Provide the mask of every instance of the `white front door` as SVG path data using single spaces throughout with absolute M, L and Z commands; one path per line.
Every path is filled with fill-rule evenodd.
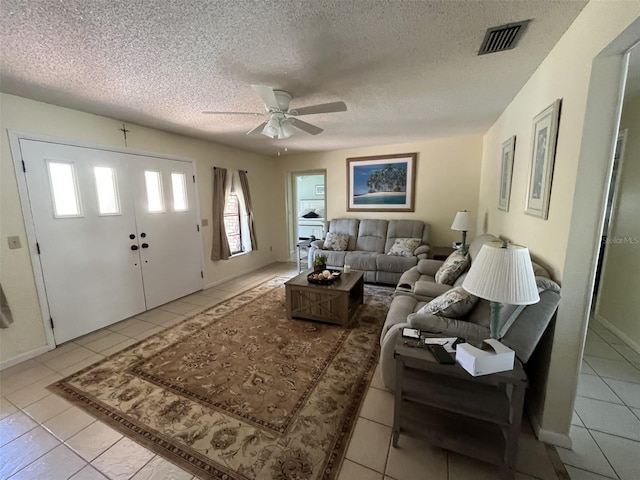
M 139 253 L 130 246 L 138 244 L 131 188 L 126 173 L 126 162 L 122 156 L 112 152 L 74 147 L 59 144 L 21 139 L 20 143 L 35 229 L 40 252 L 40 260 L 50 315 L 53 320 L 55 340 L 58 344 L 144 311 L 145 305 Z M 109 200 L 103 199 L 101 214 L 97 187 L 96 168 L 104 189 L 109 190 L 108 182 L 104 182 L 111 172 L 114 197 Z
M 202 288 L 201 243 L 197 214 L 192 162 L 158 158 L 34 140 L 20 139 L 20 148 L 26 170 L 25 174 L 49 310 L 54 328 L 55 341 L 59 344 L 193 292 Z
M 139 156 L 136 160 L 136 170 L 132 176 L 133 184 L 143 186 L 135 190 L 135 203 L 137 224 L 140 238 L 142 269 L 146 301 L 148 310 L 202 288 L 202 251 L 197 214 L 194 175 L 192 164 L 188 162 Z

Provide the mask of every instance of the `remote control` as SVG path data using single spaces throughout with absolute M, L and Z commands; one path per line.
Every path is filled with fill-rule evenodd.
M 431 344 L 426 346 L 440 364 L 455 364 L 455 360 L 445 349 L 442 345 L 435 344 Z

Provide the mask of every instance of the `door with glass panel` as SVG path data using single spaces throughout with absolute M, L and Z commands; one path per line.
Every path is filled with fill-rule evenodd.
M 201 252 L 191 162 L 183 162 L 33 140 L 20 139 L 20 147 L 26 171 L 25 175 L 43 275 L 48 307 L 53 320 L 55 340 L 58 344 L 103 327 L 197 290 L 201 288 Z M 154 191 L 147 172 L 156 172 L 158 191 Z M 197 252 L 197 264 L 192 260 L 193 254 L 183 255 L 183 249 Z M 164 212 L 156 211 L 158 202 L 167 208 Z
M 158 158 L 136 156 L 135 162 L 136 170 L 131 174 L 134 184 L 143 186 L 134 190 L 136 219 L 140 237 L 142 274 L 147 308 L 152 308 L 188 294 L 202 288 L 202 252 L 198 221 L 195 207 L 196 201 L 192 163 L 183 161 Z
M 121 154 L 39 141 L 21 139 L 20 143 L 36 235 L 38 243 L 49 311 L 54 323 L 54 337 L 58 344 L 144 311 L 145 304 L 131 187 L 127 177 L 126 159 Z

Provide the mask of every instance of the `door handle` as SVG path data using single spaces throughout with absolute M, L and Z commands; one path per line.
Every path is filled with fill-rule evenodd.
M 146 243 L 142 243 L 141 246 L 144 249 L 148 248 L 150 246 Z
M 131 245 L 130 249 L 133 251 L 139 250 L 137 249 L 139 248 L 138 245 Z

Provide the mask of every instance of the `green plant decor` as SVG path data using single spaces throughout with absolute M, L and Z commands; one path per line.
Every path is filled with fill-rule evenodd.
M 326 265 L 327 260 L 327 256 L 323 254 L 321 254 L 314 257 L 313 264 L 315 266 Z

